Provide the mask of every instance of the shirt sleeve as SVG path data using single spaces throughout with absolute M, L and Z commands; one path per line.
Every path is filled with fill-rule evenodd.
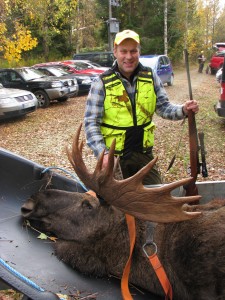
M 104 106 L 105 92 L 102 80 L 99 78 L 93 82 L 87 98 L 86 105 L 84 120 L 85 129 L 87 145 L 91 148 L 97 158 L 106 147 L 103 137 L 101 133 L 100 126 L 101 125 L 104 111 Z
M 154 86 L 156 94 L 157 99 L 156 102 L 156 111 L 157 115 L 158 115 L 165 119 L 176 120 L 180 120 L 184 118 L 185 116 L 183 112 L 183 105 L 178 105 L 172 104 L 169 100 L 165 90 L 161 81 L 157 74 L 153 71 Z

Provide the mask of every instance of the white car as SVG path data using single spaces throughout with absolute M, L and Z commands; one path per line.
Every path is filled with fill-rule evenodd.
M 29 91 L 11 88 L 4 88 L 0 82 L 0 120 L 3 120 L 11 118 L 16 117 L 22 116 L 28 113 L 30 113 L 36 110 L 38 105 L 38 101 L 35 95 Z
M 216 79 L 220 84 L 222 77 L 222 72 L 223 68 L 221 68 L 217 71 L 216 75 Z

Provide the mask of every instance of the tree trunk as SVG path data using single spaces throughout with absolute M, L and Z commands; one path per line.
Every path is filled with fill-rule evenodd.
M 167 24 L 168 8 L 168 1 L 166 0 L 164 0 L 164 54 L 167 55 L 168 53 L 168 35 Z

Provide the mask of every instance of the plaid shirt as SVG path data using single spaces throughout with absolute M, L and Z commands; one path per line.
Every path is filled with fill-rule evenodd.
M 100 126 L 102 122 L 102 118 L 104 113 L 104 109 L 105 89 L 102 80 L 99 78 L 93 82 L 89 93 L 87 99 L 85 115 L 84 120 L 86 136 L 86 140 L 87 144 L 93 151 L 97 158 L 106 147 L 101 133 Z M 180 120 L 185 117 L 182 109 L 183 105 L 175 105 L 169 102 L 168 97 L 161 81 L 157 75 L 153 72 L 154 87 L 157 99 L 156 102 L 156 114 L 160 116 L 165 119 L 176 120 Z M 131 82 L 121 76 L 116 65 L 113 69 L 117 75 L 122 81 L 131 100 L 134 101 L 136 84 L 137 78 L 136 74 Z M 138 68 L 143 68 L 140 63 Z

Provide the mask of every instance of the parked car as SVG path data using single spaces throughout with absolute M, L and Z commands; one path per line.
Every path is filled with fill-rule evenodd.
M 98 74 L 96 75 L 102 74 L 105 70 L 95 68 L 87 67 L 89 66 L 85 63 L 81 61 L 69 60 L 65 61 L 61 61 L 61 63 L 68 65 L 72 68 L 74 68 L 77 73 L 94 74 Z
M 225 50 L 225 42 L 218 42 L 214 44 L 213 47 L 215 49 L 217 50 L 215 51 L 221 51 Z
M 222 69 L 221 84 L 220 98 L 217 103 L 214 107 L 215 111 L 218 115 L 220 117 L 221 117 L 225 118 L 225 61 L 224 61 Z
M 167 83 L 168 86 L 172 86 L 174 81 L 174 74 L 173 70 L 172 65 L 169 59 L 166 55 L 145 55 L 147 56 L 142 56 L 140 57 L 140 61 L 143 66 L 150 67 L 157 73 L 161 80 L 163 84 L 166 83 Z
M 71 60 L 74 62 L 79 64 L 80 62 L 85 68 L 86 69 L 95 69 L 103 71 L 105 71 L 109 70 L 109 67 L 103 67 L 100 65 L 94 62 L 87 60 Z
M 42 73 L 35 69 L 31 67 L 24 67 L 22 68 L 10 68 L 0 69 L 0 83 L 5 87 L 22 89 L 30 91 L 35 94 L 35 95 L 38 100 L 38 106 L 44 108 L 49 106 L 51 100 L 56 100 L 60 102 L 64 102 L 70 97 L 72 97 L 77 94 L 78 90 L 78 85 L 75 81 L 73 85 L 69 83 L 67 79 L 57 79 L 46 76 Z
M 34 94 L 28 91 L 24 90 L 8 88 L 4 88 L 2 84 L 0 84 L 0 120 L 3 120 L 15 117 L 23 116 L 29 113 L 33 112 L 37 109 L 38 103 L 37 99 Z
M 223 68 L 220 68 L 216 73 L 216 80 L 220 83 L 222 78 L 222 74 Z
M 95 78 L 99 76 L 99 74 L 93 73 L 87 72 L 89 71 L 83 70 L 78 72 L 78 70 L 72 66 L 68 64 L 59 61 L 57 62 L 48 62 L 36 64 L 32 67 L 46 66 L 50 66 L 59 67 L 71 74 L 79 75 L 83 76 L 87 76 L 86 77 L 85 81 L 86 80 L 88 75 L 92 82 Z
M 88 60 L 92 62 L 97 63 L 102 66 L 105 67 L 110 67 L 112 66 L 115 59 L 113 53 L 114 52 L 88 52 L 86 53 L 82 53 L 74 54 L 73 56 L 73 60 Z
M 210 74 L 216 74 L 217 71 L 221 68 L 222 68 L 224 60 L 225 50 L 224 51 L 216 52 L 212 57 L 210 60 L 209 65 L 209 70 Z
M 70 73 L 62 67 L 58 66 L 38 66 L 34 68 L 42 72 L 46 75 L 49 76 L 53 76 L 56 78 L 64 78 L 71 79 L 77 81 L 79 89 L 78 94 L 81 94 L 88 93 L 90 89 L 92 81 L 89 75 L 88 77 L 87 75 Z

